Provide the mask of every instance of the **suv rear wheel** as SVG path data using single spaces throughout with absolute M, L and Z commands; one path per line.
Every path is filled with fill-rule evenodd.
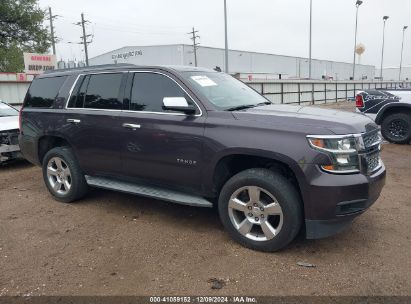
M 266 169 L 249 169 L 237 174 L 228 180 L 221 191 L 219 199 L 219 212 L 222 223 L 234 240 L 247 247 L 255 250 L 266 251 L 275 251 L 284 247 L 288 244 L 295 238 L 299 231 L 302 223 L 302 205 L 298 192 L 292 184 L 282 175 Z
M 56 200 L 67 203 L 72 202 L 82 197 L 86 194 L 88 187 L 84 177 L 71 149 L 68 147 L 56 147 L 47 152 L 43 160 L 43 179 L 49 191 Z
M 394 143 L 401 144 L 405 144 L 411 142 L 411 115 L 403 113 L 397 113 L 386 116 L 383 120 L 381 126 L 381 132 L 384 138 L 388 141 Z

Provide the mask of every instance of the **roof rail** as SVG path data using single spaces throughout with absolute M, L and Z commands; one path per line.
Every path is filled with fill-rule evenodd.
M 107 69 L 112 69 L 130 67 L 130 68 L 135 67 L 137 66 L 133 64 L 122 63 L 118 63 L 120 64 L 111 64 L 97 65 L 81 67 L 72 68 L 58 69 L 45 71 L 44 74 L 58 73 L 61 72 L 80 71 L 96 70 Z

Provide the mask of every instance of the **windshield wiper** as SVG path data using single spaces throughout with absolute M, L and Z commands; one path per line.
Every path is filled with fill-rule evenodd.
M 273 103 L 266 101 L 268 102 L 264 102 L 256 104 L 243 105 L 232 107 L 225 110 L 227 111 L 233 111 L 246 109 L 251 108 L 257 107 L 259 106 L 272 104 Z
M 271 103 L 273 102 L 267 101 L 265 102 L 259 103 L 255 106 L 269 105 L 273 104 Z
M 227 111 L 233 111 L 246 109 L 255 107 L 256 105 L 254 104 L 250 104 L 252 105 L 243 105 L 232 107 L 225 110 Z

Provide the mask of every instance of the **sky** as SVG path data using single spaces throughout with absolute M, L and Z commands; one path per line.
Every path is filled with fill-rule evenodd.
M 80 44 L 81 28 L 73 23 L 79 22 L 82 11 L 89 22 L 86 29 L 88 34 L 93 34 L 93 40 L 89 47 L 89 58 L 125 46 L 135 46 L 192 43 L 188 34 L 194 26 L 199 32 L 199 41 L 202 46 L 224 47 L 224 19 L 223 0 L 92 0 L 39 0 L 40 7 L 46 9 L 50 6 L 54 15 L 59 15 L 54 21 L 55 34 L 60 40 L 56 47 L 58 60 L 84 60 L 83 48 Z M 304 57 L 308 57 L 309 33 L 309 0 L 227 0 L 229 49 L 233 49 Z M 382 43 L 383 22 L 382 17 L 388 15 L 385 32 L 384 67 L 399 66 L 403 28 L 404 24 L 410 26 L 405 35 L 403 65 L 411 65 L 411 0 L 364 0 L 359 9 L 357 43 L 363 43 L 365 50 L 360 63 L 380 66 Z M 319 59 L 352 62 L 353 58 L 356 7 L 355 0 L 313 0 L 312 57 Z

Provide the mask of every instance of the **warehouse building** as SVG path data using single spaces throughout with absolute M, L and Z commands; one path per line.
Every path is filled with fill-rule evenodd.
M 239 78 L 245 78 L 249 80 L 256 79 L 285 79 L 308 78 L 309 74 L 309 60 L 306 58 L 235 50 L 229 50 L 229 70 L 230 74 L 237 74 Z M 174 45 L 138 46 L 128 46 L 108 52 L 90 59 L 88 64 L 93 65 L 125 63 L 129 63 L 139 65 L 195 65 L 193 46 L 182 44 Z M 313 59 L 312 62 L 312 79 L 319 79 L 349 80 L 352 75 L 352 63 Z M 211 47 L 199 46 L 197 49 L 197 58 L 198 66 L 212 69 L 219 68 L 224 72 L 225 62 L 225 58 L 224 49 Z M 356 65 L 356 79 L 373 80 L 375 75 L 375 67 L 371 65 Z
M 385 67 L 387 68 L 383 68 L 383 79 L 385 80 L 389 80 L 398 81 L 400 76 L 399 74 L 400 70 L 399 67 Z M 401 80 L 411 80 L 411 66 L 403 66 L 401 70 Z M 379 77 L 380 73 L 380 69 L 376 69 L 376 76 Z

